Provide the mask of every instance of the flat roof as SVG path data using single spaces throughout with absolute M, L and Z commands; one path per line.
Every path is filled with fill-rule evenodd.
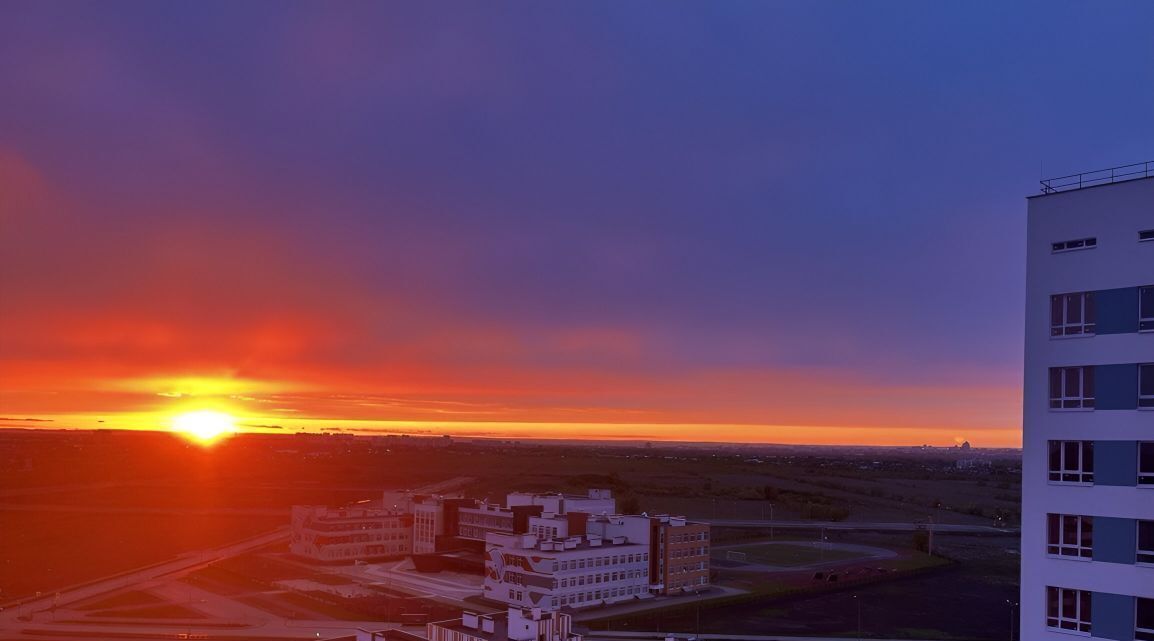
M 449 630 L 466 633 L 472 636 L 487 638 L 499 639 L 503 640 L 507 638 L 508 626 L 508 614 L 504 612 L 499 612 L 486 615 L 477 614 L 478 620 L 483 616 L 490 617 L 494 623 L 494 632 L 486 632 L 480 629 L 480 623 L 476 628 L 463 625 L 463 618 L 456 619 L 438 622 L 433 622 L 433 625 Z

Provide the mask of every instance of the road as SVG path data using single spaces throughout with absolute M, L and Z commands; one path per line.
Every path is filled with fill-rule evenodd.
M 928 524 L 920 523 L 890 522 L 845 522 L 766 520 L 718 519 L 701 519 L 711 525 L 717 527 L 756 528 L 811 529 L 890 531 L 913 531 L 926 528 Z M 955 524 L 932 524 L 931 529 L 937 533 L 956 533 L 1017 535 L 1021 532 L 1016 528 L 1001 528 L 983 525 Z

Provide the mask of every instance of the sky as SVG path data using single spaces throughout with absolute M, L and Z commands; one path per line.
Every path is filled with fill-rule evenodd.
M 1154 159 L 1154 4 L 1143 2 L 461 2 L 9 2 L 0 11 L 0 425 L 34 427 L 163 427 L 176 413 L 207 408 L 228 411 L 251 430 L 396 430 L 493 436 L 807 443 L 1020 445 L 1025 197 L 1038 192 L 1038 179 Z

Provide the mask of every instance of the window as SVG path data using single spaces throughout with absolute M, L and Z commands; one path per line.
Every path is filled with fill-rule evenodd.
M 1095 331 L 1095 309 L 1093 292 L 1061 294 L 1051 296 L 1051 337 L 1086 335 L 1093 335 Z
M 1143 521 L 1141 520 L 1137 522 L 1137 548 L 1136 561 L 1139 563 L 1154 564 L 1154 521 Z
M 1048 526 L 1047 555 L 1084 558 L 1088 559 L 1092 557 L 1092 532 L 1093 518 L 1089 516 L 1048 514 Z
M 1144 598 L 1136 598 L 1136 610 L 1134 639 L 1137 641 L 1154 641 L 1154 599 Z
M 1049 481 L 1064 483 L 1094 483 L 1094 468 L 1093 441 L 1049 441 Z M 1150 462 L 1154 468 L 1154 443 L 1151 443 Z M 1154 470 L 1152 470 L 1150 483 L 1154 483 Z
M 1138 444 L 1139 450 L 1138 473 L 1137 484 L 1140 486 L 1149 486 L 1154 487 L 1154 442 L 1141 442 Z
M 1047 587 L 1047 627 L 1054 629 L 1091 633 L 1091 591 L 1052 587 Z
M 1139 288 L 1140 299 L 1139 310 L 1139 332 L 1145 332 L 1154 331 L 1154 285 Z
M 1143 230 L 1138 232 L 1139 238 L 1139 242 L 1154 241 L 1154 229 L 1149 230 Z
M 1084 238 L 1082 239 L 1072 240 L 1052 243 L 1052 251 L 1056 253 L 1059 252 L 1087 249 L 1096 247 L 1096 238 Z
M 1094 367 L 1060 367 L 1050 369 L 1050 409 L 1094 409 Z
M 1148 363 L 1139 365 L 1139 390 L 1138 407 L 1143 408 L 1154 408 L 1154 363 Z

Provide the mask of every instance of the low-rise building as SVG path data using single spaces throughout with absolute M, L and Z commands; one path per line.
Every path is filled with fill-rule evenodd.
M 319 562 L 350 562 L 402 556 L 412 553 L 412 515 L 391 510 L 361 507 L 331 508 L 323 506 L 294 506 L 292 510 L 290 552 L 295 555 Z
M 592 489 L 585 495 L 575 495 L 556 493 L 534 493 L 516 492 L 508 494 L 504 505 L 482 501 L 474 506 L 460 507 L 457 511 L 457 523 L 456 536 L 466 541 L 483 542 L 487 534 L 522 534 L 530 531 L 530 519 L 544 515 L 563 515 L 575 512 L 590 514 L 613 514 L 617 506 L 610 490 Z
M 569 615 L 558 612 L 550 612 L 539 609 L 510 608 L 507 613 L 483 614 L 464 612 L 462 618 L 426 624 L 426 636 L 429 641 L 582 641 L 582 636 L 572 632 L 572 620 Z
M 578 608 L 650 597 L 649 579 L 650 547 L 647 542 L 631 542 L 623 535 L 604 540 L 600 535 L 581 534 L 545 540 L 531 534 L 489 534 L 486 538 L 484 597 L 514 606 L 555 610 L 564 607 Z
M 697 592 L 708 588 L 710 571 L 710 526 L 705 523 L 691 522 L 682 517 L 661 516 L 652 518 L 655 527 L 652 543 L 653 548 L 655 588 L 660 594 L 675 594 L 681 592 Z
M 612 491 L 608 489 L 589 489 L 585 495 L 557 493 L 538 493 L 516 492 L 508 494 L 506 498 L 506 505 L 511 508 L 519 506 L 542 506 L 543 512 L 559 514 L 565 514 L 571 512 L 581 512 L 593 515 L 608 514 L 616 514 L 616 501 L 612 495 Z
M 437 538 L 445 535 L 444 503 L 440 499 L 419 497 L 414 499 L 412 506 L 413 520 L 413 532 L 412 537 L 414 554 L 425 554 L 437 552 Z
M 634 542 L 648 544 L 650 549 L 650 588 L 653 593 L 666 595 L 701 591 L 709 587 L 710 562 L 710 526 L 705 523 L 689 521 L 683 516 L 605 515 L 589 519 L 586 529 L 589 534 L 596 534 L 606 538 L 623 536 Z

